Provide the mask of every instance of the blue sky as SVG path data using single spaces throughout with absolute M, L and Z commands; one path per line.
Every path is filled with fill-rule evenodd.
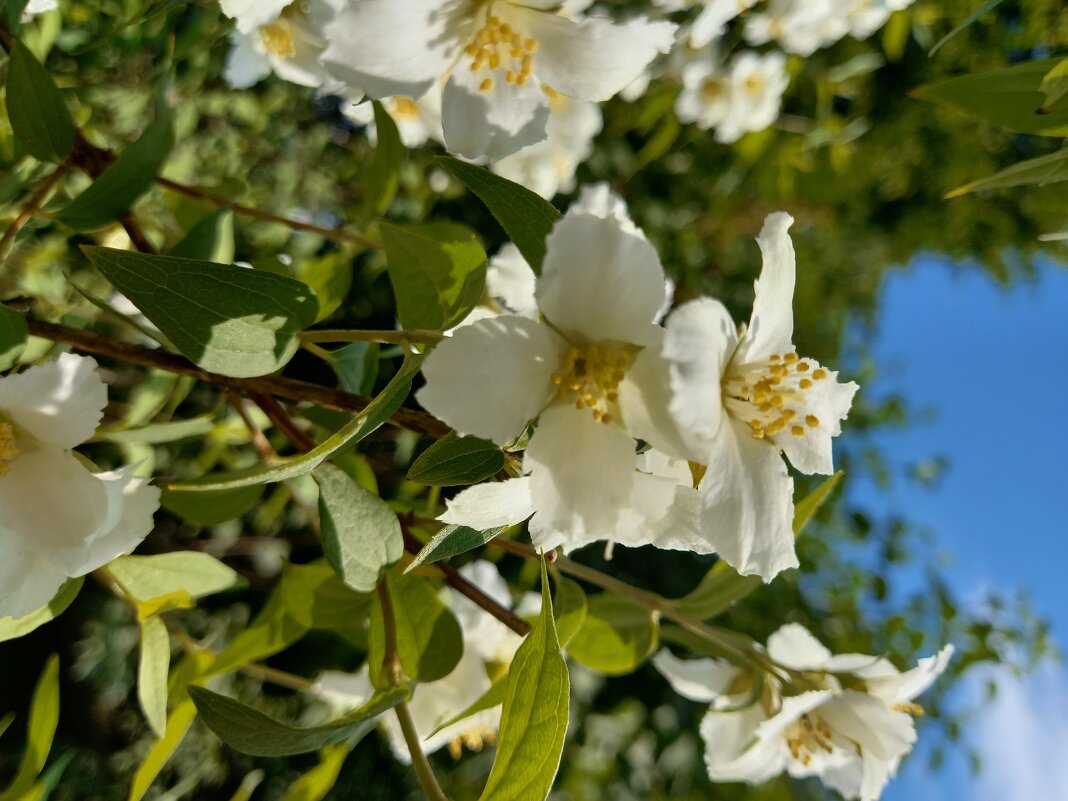
M 863 388 L 876 396 L 899 391 L 914 408 L 934 407 L 938 414 L 932 421 L 882 433 L 875 439 L 898 473 L 925 457 L 944 456 L 950 466 L 934 489 L 899 480 L 886 492 L 861 479 L 851 491 L 873 510 L 905 510 L 909 519 L 936 532 L 938 549 L 951 557 L 946 573 L 960 598 L 978 598 L 987 587 L 1029 591 L 1034 609 L 1052 622 L 1055 642 L 1068 651 L 1068 594 L 1063 576 L 1068 557 L 1068 473 L 1064 467 L 1068 438 L 1068 269 L 1047 262 L 1039 265 L 1037 279 L 1005 290 L 974 268 L 931 257 L 919 257 L 906 270 L 892 275 L 884 288 L 872 350 L 881 369 L 876 385 Z M 952 760 L 934 777 L 920 758 L 912 761 L 883 796 L 888 801 L 962 798 L 971 801 L 1068 801 L 1068 670 L 1053 664 L 1022 682 L 1005 678 L 999 698 L 988 706 L 970 731 L 988 766 L 980 778 L 973 778 L 961 760 Z M 977 692 L 977 685 L 960 689 L 964 696 Z

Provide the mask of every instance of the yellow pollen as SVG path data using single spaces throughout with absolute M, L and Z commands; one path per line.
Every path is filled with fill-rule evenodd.
M 701 88 L 701 93 L 704 98 L 709 101 L 714 100 L 723 94 L 723 89 L 722 82 L 715 78 L 709 78 L 702 83 Z
M 778 354 L 773 354 L 770 358 L 771 363 L 772 362 L 776 362 L 781 360 L 781 356 Z
M 812 386 L 812 382 L 810 379 L 804 378 L 800 380 L 799 385 L 801 389 L 807 389 Z
M 797 365 L 795 369 L 799 372 L 806 372 L 810 369 L 810 365 L 806 362 L 802 362 Z
M 806 424 L 810 427 L 815 428 L 819 426 L 820 422 L 817 416 L 810 414 L 805 417 Z
M 822 718 L 812 713 L 804 715 L 798 720 L 789 725 L 783 734 L 792 758 L 807 766 L 811 763 L 813 755 L 818 749 L 829 753 L 833 752 L 831 741 L 833 734 L 830 728 Z
M 791 364 L 798 361 L 798 356 L 796 352 L 790 352 L 785 355 L 784 360 L 789 364 Z
M 5 421 L 0 421 L 0 477 L 6 476 L 10 469 L 10 464 L 19 456 L 21 452 L 17 445 L 14 426 L 10 423 Z
M 570 347 L 558 369 L 551 377 L 552 383 L 557 387 L 558 397 L 569 399 L 573 397 L 577 409 L 590 409 L 598 422 L 610 423 L 614 420 L 613 412 L 619 396 L 618 389 L 634 356 L 625 347 L 612 344 L 594 344 Z
M 795 425 L 791 427 L 791 434 L 796 437 L 803 437 L 805 434 L 805 428 L 799 425 Z
M 271 54 L 283 59 L 288 59 L 296 56 L 296 48 L 288 26 L 285 22 L 279 20 L 260 27 L 259 32 L 264 48 Z
M 916 716 L 924 716 L 925 712 L 924 708 L 918 704 L 911 702 L 903 702 L 895 704 L 891 707 L 892 711 L 905 713 Z
M 464 49 L 465 55 L 470 58 L 470 68 L 475 74 L 487 68 L 492 72 L 504 70 L 503 80 L 510 85 L 525 86 L 532 76 L 534 56 L 538 49 L 538 41 L 533 38 L 525 38 L 508 23 L 502 23 L 499 17 L 489 15 L 480 29 Z M 479 85 L 480 91 L 491 91 L 497 83 L 486 77 Z
M 780 410 L 784 405 L 785 401 L 781 395 L 775 394 L 777 395 L 772 396 L 771 401 L 772 406 Z
M 459 759 L 465 746 L 471 751 L 480 752 L 485 745 L 495 743 L 497 739 L 496 731 L 488 727 L 480 727 L 474 730 L 461 734 L 449 743 L 449 752 L 453 759 Z
M 796 415 L 796 411 L 792 409 L 784 409 L 781 415 L 782 418 L 788 421 L 792 420 Z
M 804 437 L 808 430 L 820 427 L 820 420 L 811 412 L 806 392 L 813 386 L 813 379 L 830 376 L 828 372 L 809 361 L 803 361 L 796 352 L 769 355 L 766 361 L 732 365 L 723 379 L 721 388 L 723 403 L 731 416 L 746 423 L 755 438 L 772 439 L 784 431 L 796 437 Z
M 827 371 L 821 368 L 814 371 L 812 375 L 814 380 L 820 380 L 825 379 L 828 375 Z
M 408 117 L 414 117 L 418 115 L 418 107 L 415 101 L 408 97 L 399 96 L 394 99 L 393 104 L 395 113 L 401 116 Z

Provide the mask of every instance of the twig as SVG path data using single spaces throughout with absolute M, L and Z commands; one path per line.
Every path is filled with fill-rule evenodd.
M 475 585 L 462 576 L 456 569 L 444 562 L 440 562 L 433 565 L 442 573 L 444 581 L 451 587 L 466 597 L 482 609 L 497 619 L 520 636 L 525 636 L 532 630 L 528 623 L 501 605 Z M 410 533 L 404 519 L 400 520 L 406 550 L 414 555 L 421 550 L 424 544 Z
M 227 391 L 227 398 L 230 405 L 242 420 L 252 439 L 253 444 L 260 459 L 265 462 L 276 462 L 279 458 L 266 436 L 256 424 L 245 407 L 245 400 L 235 392 Z
M 157 177 L 156 183 L 163 187 L 187 196 L 201 199 L 219 207 L 229 207 L 237 214 L 263 221 L 277 223 L 296 230 L 314 233 L 334 242 L 355 244 L 368 249 L 380 249 L 381 245 L 342 228 L 331 229 L 258 209 L 242 204 L 233 202 L 227 198 L 209 191 L 187 185 L 162 177 Z
M 58 182 L 62 179 L 69 169 L 68 163 L 63 163 L 56 168 L 27 202 L 27 203 L 5 231 L 0 241 L 0 261 L 4 260 L 18 233 L 23 228 L 46 201 Z
M 249 394 L 270 395 L 292 401 L 303 401 L 328 409 L 350 413 L 360 412 L 372 401 L 368 397 L 280 376 L 267 376 L 256 378 L 233 378 L 212 373 L 198 367 L 183 357 L 89 332 L 28 318 L 27 323 L 32 335 L 71 345 L 81 351 L 188 376 L 219 386 L 226 390 Z M 415 410 L 401 408 L 397 410 L 389 420 L 393 425 L 438 438 L 449 432 L 448 427 L 429 415 Z
M 128 212 L 119 217 L 119 221 L 125 230 L 131 241 L 138 250 L 144 253 L 153 254 L 158 254 L 158 250 L 148 239 L 132 214 Z
M 295 421 L 278 401 L 273 396 L 252 392 L 251 397 L 281 433 L 300 451 L 307 452 L 315 448 L 315 442 L 311 437 L 298 427 Z
M 406 702 L 402 701 L 394 709 L 407 746 L 416 775 L 429 801 L 448 801 L 437 780 L 422 748 L 420 735 L 417 730 Z M 386 680 L 393 686 L 399 686 L 402 678 L 402 670 L 397 648 L 395 615 L 387 583 L 384 579 L 378 584 L 377 590 L 383 617 L 384 643 L 384 658 L 382 668 Z
M 315 330 L 302 332 L 299 337 L 305 344 L 318 343 L 373 342 L 408 346 L 414 343 L 419 344 L 437 344 L 445 337 L 440 332 L 418 329 L 401 330 Z

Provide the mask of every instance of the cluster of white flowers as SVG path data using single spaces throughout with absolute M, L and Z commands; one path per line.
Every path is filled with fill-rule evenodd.
M 93 359 L 64 353 L 54 361 L 0 378 L 0 528 L 0 617 L 23 617 L 48 603 L 68 578 L 85 575 L 135 548 L 152 529 L 160 491 L 135 475 L 133 467 L 110 472 L 90 472 L 85 461 L 70 451 L 93 436 L 107 401 L 107 393 Z
M 761 783 L 785 771 L 795 777 L 818 776 L 822 782 L 846 798 L 875 801 L 917 739 L 913 717 L 924 712 L 913 700 L 925 691 L 945 669 L 954 649 L 948 645 L 934 657 L 922 659 L 914 669 L 902 673 L 885 658 L 860 654 L 834 655 L 799 624 L 786 624 L 769 638 L 766 653 L 775 669 L 758 675 L 714 659 L 679 660 L 665 649 L 654 658 L 654 664 L 681 696 L 711 706 L 699 729 L 706 746 L 705 759 L 710 777 L 716 780 Z
M 480 312 L 437 347 L 423 365 L 427 383 L 416 395 L 424 407 L 459 431 L 507 446 L 523 436 L 532 420 L 537 424 L 525 445 L 522 476 L 468 488 L 450 501 L 442 521 L 484 529 L 530 520 L 531 537 L 537 547 L 571 549 L 596 541 L 718 553 L 740 572 L 770 578 L 796 564 L 792 530 L 792 482 L 782 456 L 804 473 L 832 473 L 831 439 L 838 434 L 857 388 L 810 358 L 799 357 L 792 345 L 793 248 L 787 232 L 792 218 L 782 213 L 770 215 L 758 240 L 764 258 L 751 323 L 738 330 L 720 302 L 705 297 L 681 305 L 661 324 L 670 290 L 655 249 L 627 215 L 623 202 L 602 186 L 590 188 L 552 230 L 539 278 L 511 249 L 492 262 L 488 287 L 506 313 Z

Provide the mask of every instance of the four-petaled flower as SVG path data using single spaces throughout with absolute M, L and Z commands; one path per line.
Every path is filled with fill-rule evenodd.
M 588 101 L 607 100 L 633 81 L 658 53 L 669 51 L 676 26 L 640 18 L 621 24 L 597 17 L 568 18 L 557 0 L 362 0 L 345 8 L 326 30 L 330 44 L 323 55 L 324 62 L 338 78 L 376 98 L 399 95 L 421 98 L 438 80 L 447 77 L 442 102 L 442 120 L 445 142 L 450 151 L 464 157 L 496 160 L 545 138 L 549 91 Z
M 128 468 L 94 474 L 70 451 L 93 435 L 108 399 L 93 358 L 64 354 L 52 362 L 0 378 L 0 530 L 0 616 L 21 617 L 47 604 L 67 578 L 82 576 L 136 547 L 152 528 L 160 492 Z

